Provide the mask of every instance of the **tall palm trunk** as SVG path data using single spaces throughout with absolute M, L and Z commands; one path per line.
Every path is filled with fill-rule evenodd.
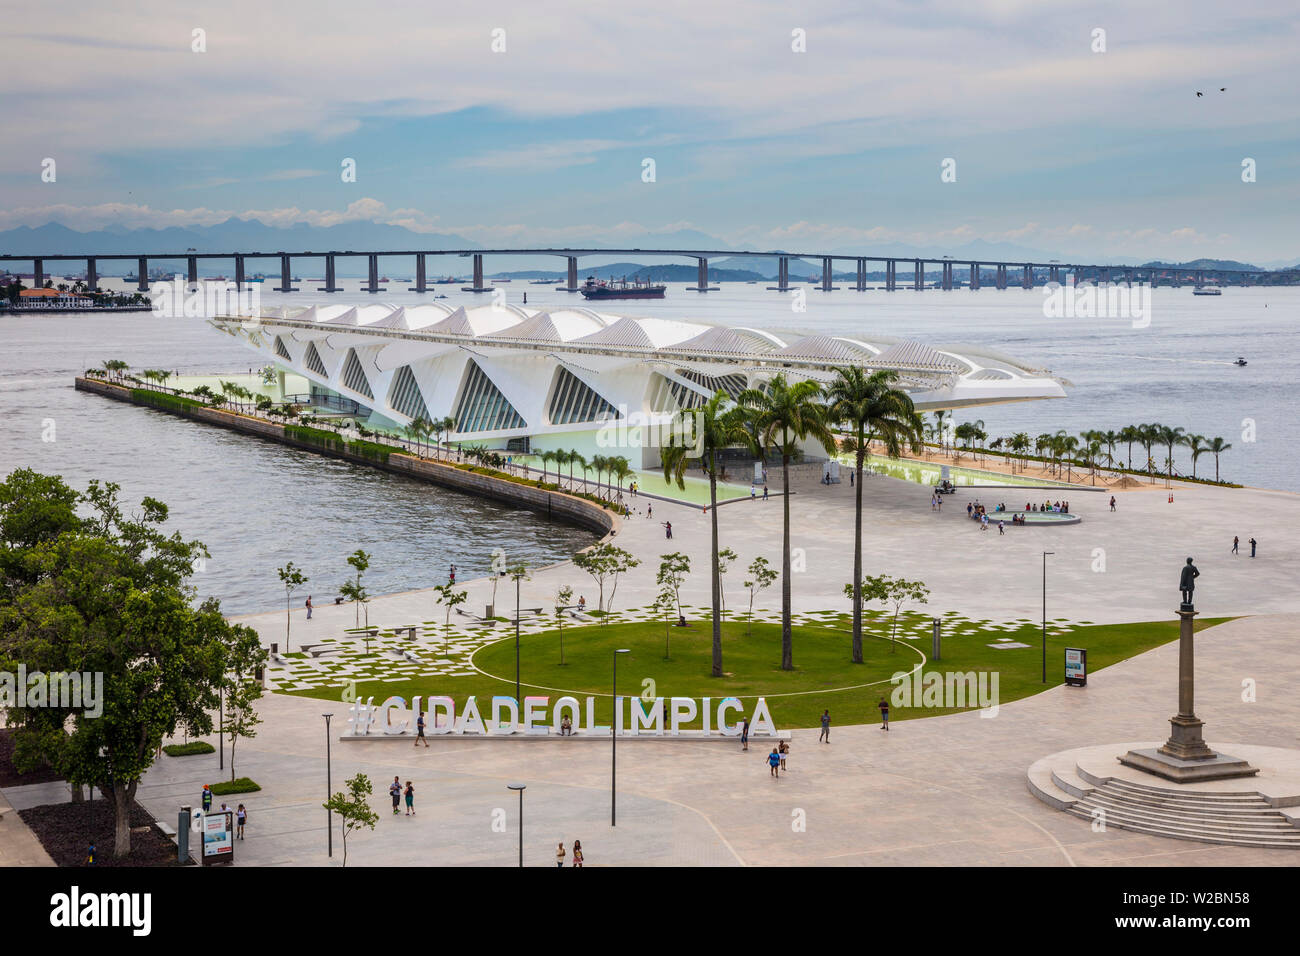
M 719 539 L 716 492 L 717 452 L 715 448 L 711 454 L 712 466 L 710 473 L 710 504 L 712 547 L 711 569 L 712 581 L 712 677 L 722 677 L 722 655 L 720 609 L 721 601 L 720 569 L 718 551 Z
M 854 542 L 853 599 L 853 622 L 852 659 L 854 663 L 863 663 L 862 646 L 862 596 L 861 592 L 862 570 L 862 500 L 863 466 L 865 455 L 860 433 L 859 438 L 859 448 L 856 459 L 855 529 Z
M 791 589 L 791 558 L 789 488 L 790 481 L 788 468 L 789 460 L 787 435 L 783 432 L 782 466 L 783 470 L 783 570 L 782 591 L 782 670 L 792 670 Z

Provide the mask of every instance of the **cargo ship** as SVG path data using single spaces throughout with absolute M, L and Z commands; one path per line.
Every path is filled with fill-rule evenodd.
M 631 283 L 627 279 L 602 281 L 590 275 L 579 289 L 585 299 L 663 299 L 667 285 L 644 282 L 634 279 Z

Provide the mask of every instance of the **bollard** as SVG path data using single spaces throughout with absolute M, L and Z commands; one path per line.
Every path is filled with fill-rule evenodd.
M 184 864 L 189 862 L 189 836 L 191 825 L 191 808 L 183 805 L 178 812 L 177 833 L 178 862 Z
M 938 617 L 932 619 L 932 659 L 938 661 L 941 656 L 941 621 Z

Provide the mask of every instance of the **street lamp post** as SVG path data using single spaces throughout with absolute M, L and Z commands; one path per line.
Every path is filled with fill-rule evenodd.
M 1046 557 L 1055 553 L 1045 550 L 1043 553 L 1043 583 L 1042 598 L 1043 602 L 1042 621 L 1042 682 L 1046 684 L 1046 645 L 1047 641 L 1046 632 Z
M 521 575 L 515 574 L 516 586 L 516 605 L 515 628 L 516 674 L 516 705 L 522 707 L 520 680 L 520 585 Z
M 519 867 L 523 868 L 523 793 L 526 788 L 525 784 L 514 783 L 508 785 L 508 789 L 519 792 Z
M 612 697 L 613 713 L 611 724 L 611 827 L 616 826 L 616 745 L 618 726 L 617 667 L 618 655 L 629 653 L 629 649 L 616 649 L 613 655 L 613 693 Z
M 326 713 L 322 715 L 325 720 L 327 751 L 327 802 L 332 796 L 332 781 L 330 723 L 333 713 Z M 332 859 L 332 811 L 327 808 L 327 855 Z

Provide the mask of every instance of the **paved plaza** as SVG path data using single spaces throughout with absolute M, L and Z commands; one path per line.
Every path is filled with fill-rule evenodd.
M 325 865 L 325 710 L 334 712 L 333 788 L 358 770 L 371 776 L 378 826 L 351 839 L 349 863 L 511 865 L 517 852 L 516 798 L 506 784 L 525 782 L 525 862 L 553 866 L 555 843 L 581 839 L 589 865 L 1295 865 L 1294 852 L 1197 844 L 1113 829 L 1103 833 L 1036 800 L 1026 788 L 1026 769 L 1045 755 L 1095 743 L 1163 738 L 1176 704 L 1177 644 L 1169 644 L 1090 675 L 1087 689 L 1060 687 L 1002 706 L 993 719 L 975 712 L 895 723 L 887 734 L 875 726 L 833 726 L 830 745 L 818 744 L 816 730 L 795 730 L 787 775 L 771 779 L 760 743 L 745 754 L 736 742 L 636 740 L 618 746 L 618 827 L 610 828 L 610 752 L 605 742 L 559 740 L 432 739 L 428 750 L 405 741 L 339 741 L 347 705 L 274 693 L 264 700 L 258 737 L 238 744 L 238 770 L 265 788 L 242 799 L 250 809 L 248 839 L 236 848 L 240 864 Z M 1202 571 L 1196 598 L 1202 616 L 1248 615 L 1197 635 L 1197 709 L 1211 746 L 1300 747 L 1300 704 L 1294 640 L 1300 616 L 1291 606 L 1300 497 L 1280 492 L 1179 487 L 1172 505 L 1163 490 L 1124 493 L 1111 514 L 1107 494 L 1074 492 L 1070 508 L 1085 519 L 1077 526 L 982 532 L 964 516 L 966 499 L 1021 506 L 1033 493 L 1005 490 L 962 491 L 932 514 L 926 488 L 874 477 L 867 490 L 866 570 L 920 578 L 932 588 L 931 607 L 991 619 L 1035 618 L 1041 607 L 1041 551 L 1050 550 L 1048 616 L 1101 623 L 1173 618 L 1177 569 L 1191 553 Z M 793 506 L 796 545 L 808 562 L 794 584 L 796 611 L 848 608 L 841 592 L 851 573 L 852 496 L 846 485 L 799 488 Z M 697 563 L 683 599 L 707 604 L 707 516 L 696 509 L 656 501 L 654 520 L 634 513 L 613 538 L 645 561 L 618 589 L 617 607 L 631 608 L 649 601 L 657 554 L 682 549 Z M 218 779 L 216 755 L 162 759 L 141 784 L 139 800 L 161 819 L 172 820 L 180 803 L 196 804 L 202 783 Z M 739 552 L 738 569 L 759 553 L 779 563 L 780 500 L 722 506 L 722 542 Z M 438 619 L 429 591 L 375 599 L 369 619 L 380 625 Z M 570 583 L 594 605 L 595 588 L 567 563 L 539 571 L 523 587 L 523 605 L 549 605 L 556 585 Z M 352 607 L 322 606 L 309 625 L 295 609 L 294 641 L 339 635 L 354 622 Z M 418 816 L 390 816 L 386 788 L 395 774 L 416 784 Z M 66 789 L 54 784 L 7 789 L 3 794 L 16 808 L 66 798 Z M 282 639 L 283 610 L 244 618 L 268 641 Z M 471 608 L 488 598 L 484 582 L 469 582 Z M 1242 702 L 1243 679 L 1257 681 L 1256 702 Z M 742 601 L 741 574 L 733 572 L 731 605 Z M 768 611 L 780 601 L 776 586 L 763 594 Z M 1228 553 L 1234 533 L 1244 540 L 1240 557 Z M 666 542 L 659 520 L 672 520 L 675 538 Z M 1245 540 L 1259 538 L 1260 556 L 1251 560 Z

